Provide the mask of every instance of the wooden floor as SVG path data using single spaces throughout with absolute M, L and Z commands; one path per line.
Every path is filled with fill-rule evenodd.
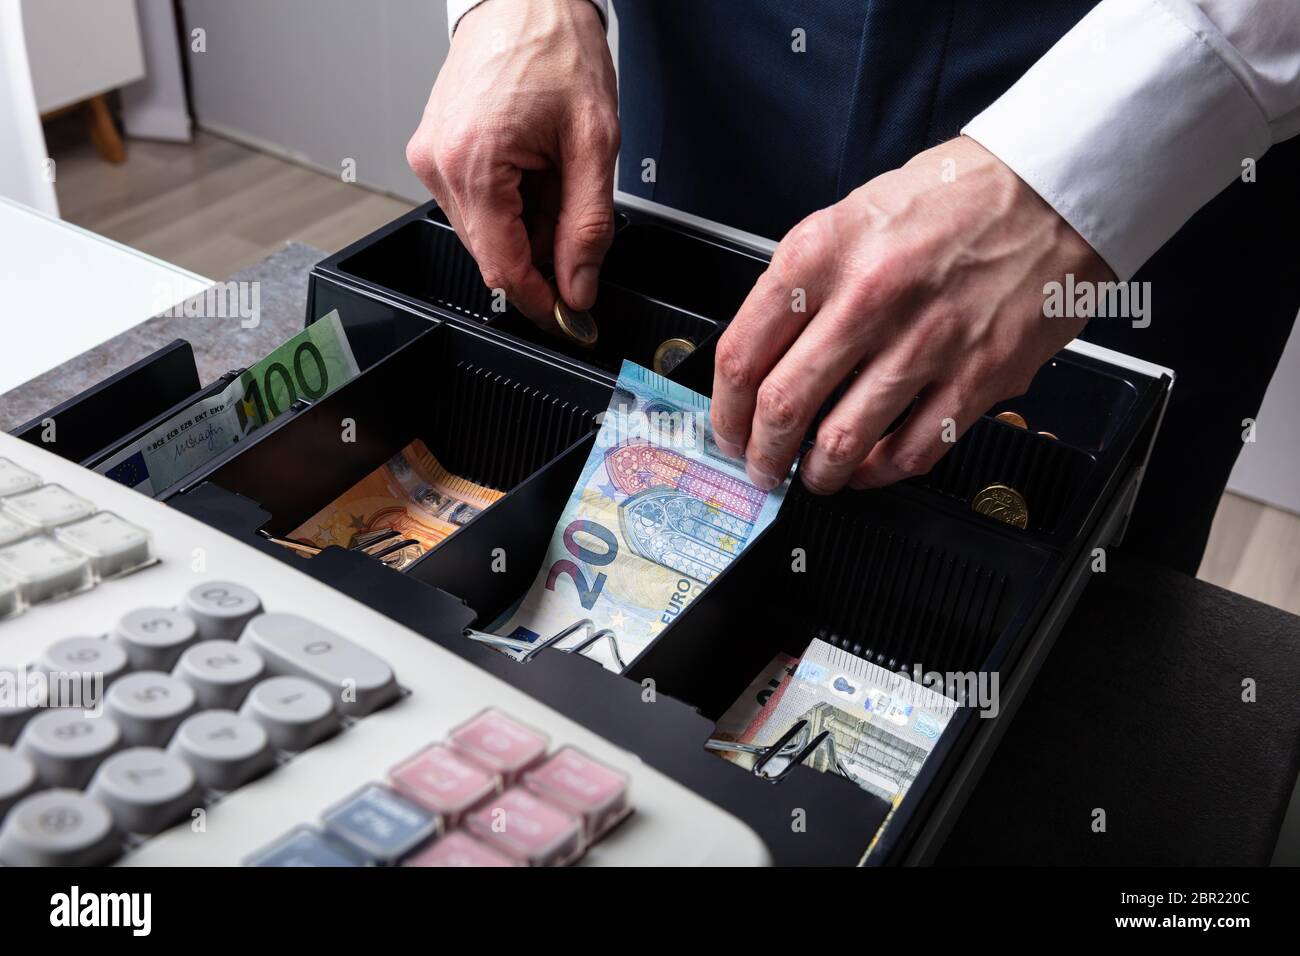
M 223 278 L 297 240 L 332 253 L 410 209 L 412 205 L 200 131 L 193 146 L 128 140 L 128 161 L 116 166 L 104 162 L 78 133 L 79 124 L 67 129 L 61 120 L 50 125 L 50 152 L 56 163 L 56 189 L 63 218 L 123 243 L 213 279 Z
M 201 131 L 192 146 L 129 141 L 127 163 L 115 167 L 98 158 L 76 119 L 49 124 L 50 152 L 57 162 L 57 194 L 65 219 L 216 280 L 271 254 L 293 239 L 332 252 L 407 211 L 411 205 Z M 1300 516 L 1228 494 L 1220 505 L 1200 578 L 1300 615 Z

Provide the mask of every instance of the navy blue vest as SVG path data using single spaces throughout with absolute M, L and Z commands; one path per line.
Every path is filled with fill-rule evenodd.
M 623 130 L 620 189 L 775 239 L 807 214 L 837 201 L 857 186 L 949 137 L 1005 90 L 1092 7 L 1097 0 L 614 0 L 619 22 L 620 95 Z M 1241 419 L 1255 416 L 1300 305 L 1300 271 L 1295 264 L 1294 224 L 1300 220 L 1300 141 L 1299 137 L 1275 148 L 1259 162 L 1257 183 L 1236 182 L 1194 217 L 1135 278 L 1152 282 L 1152 325 L 1136 331 L 1125 321 L 1095 320 L 1084 337 L 1175 369 L 1178 380 L 1129 536 L 1128 547 L 1194 574 L 1222 491 L 1241 444 Z M 655 161 L 655 182 L 642 181 L 643 159 Z M 807 52 L 792 49 L 800 29 Z

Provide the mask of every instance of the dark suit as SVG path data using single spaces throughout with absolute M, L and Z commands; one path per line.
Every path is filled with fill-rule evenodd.
M 623 141 L 620 189 L 777 240 L 804 215 L 837 201 L 861 183 L 948 138 L 997 97 L 1092 7 L 1096 0 L 615 0 L 620 26 L 620 88 Z M 1300 276 L 1294 230 L 1300 218 L 1300 143 L 1300 137 L 1276 147 L 1259 162 L 1257 183 L 1236 182 L 1205 207 L 1133 278 L 1152 282 L 1152 326 L 1143 330 L 1117 319 L 1093 321 L 1083 338 L 1175 369 L 1179 378 L 1125 546 L 1193 574 L 1199 564 L 1215 509 L 1241 445 L 1242 419 L 1255 417 L 1300 305 Z M 643 158 L 655 159 L 656 182 L 646 184 L 640 176 Z M 795 29 L 805 30 L 806 53 L 792 50 Z

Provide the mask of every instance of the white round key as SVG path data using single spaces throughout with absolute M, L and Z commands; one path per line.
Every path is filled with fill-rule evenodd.
M 19 738 L 16 749 L 33 763 L 42 784 L 51 787 L 82 788 L 89 781 L 98 765 L 121 745 L 121 733 L 115 722 L 107 716 L 91 716 L 80 710 L 57 709 L 44 712 L 30 720 Z
M 133 669 L 171 671 L 184 650 L 199 640 L 198 629 L 193 619 L 173 609 L 143 607 L 128 612 L 118 621 L 111 638 L 123 646 Z
M 19 802 L 6 817 L 0 831 L 0 862 L 10 866 L 97 866 L 111 861 L 121 852 L 121 845 L 108 810 L 95 800 L 75 790 L 55 789 L 34 794 Z
M 46 707 L 48 683 L 43 674 L 33 670 L 6 668 L 0 668 L 0 740 L 0 744 L 10 744 L 14 742 L 28 721 Z
M 260 724 L 276 749 L 295 752 L 304 750 L 338 731 L 340 722 L 329 694 L 316 684 L 299 677 L 283 676 L 264 680 L 253 688 L 240 711 L 241 715 Z
M 6 746 L 0 745 L 0 820 L 4 817 L 12 806 L 34 789 L 37 779 L 35 768 L 27 758 Z
M 154 747 L 138 747 L 119 752 L 108 758 L 97 771 L 87 792 L 106 807 L 120 830 L 131 833 L 153 835 L 189 816 L 202 804 L 197 778 L 192 768 L 181 759 Z
M 267 734 L 261 726 L 229 710 L 210 710 L 192 716 L 182 723 L 168 747 L 168 752 L 189 764 L 204 787 L 222 791 L 231 791 L 274 767 L 274 757 Z
M 56 706 L 80 708 L 93 708 L 102 701 L 104 691 L 128 669 L 128 660 L 124 649 L 118 644 L 93 637 L 72 637 L 59 640 L 50 645 L 42 656 L 38 666 L 50 676 L 50 702 Z
M 165 747 L 182 721 L 196 710 L 197 702 L 196 694 L 189 684 L 169 674 L 152 671 L 143 671 L 126 675 L 116 682 L 108 692 L 105 704 L 106 712 L 117 722 L 126 744 L 135 747 Z
M 249 691 L 264 676 L 265 666 L 260 654 L 250 648 L 227 641 L 214 640 L 201 642 L 190 647 L 182 654 L 173 672 L 175 676 L 189 684 L 196 692 L 199 709 L 237 709 Z
M 186 595 L 178 609 L 196 622 L 201 640 L 236 640 L 249 619 L 261 612 L 261 602 L 256 594 L 244 586 L 229 581 L 214 581 L 194 586 Z

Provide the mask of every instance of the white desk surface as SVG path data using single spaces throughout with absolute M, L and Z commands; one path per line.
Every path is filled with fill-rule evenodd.
M 0 394 L 92 348 L 212 285 L 211 280 L 0 196 L 0 287 L 3 315 L 0 324 Z

